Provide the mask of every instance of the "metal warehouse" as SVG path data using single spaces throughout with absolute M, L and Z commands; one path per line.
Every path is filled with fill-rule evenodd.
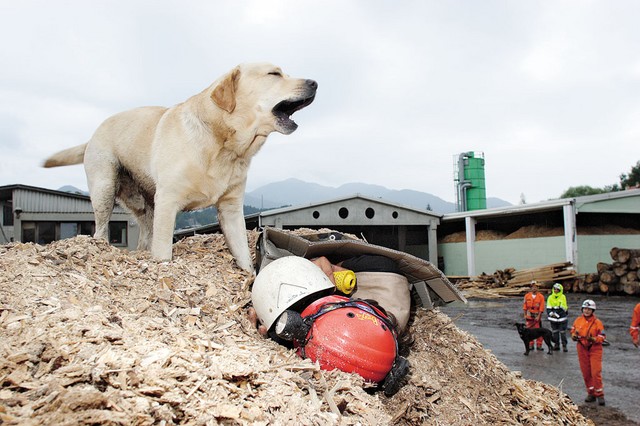
M 595 272 L 597 262 L 609 261 L 609 250 L 613 247 L 640 247 L 640 189 L 624 191 L 501 208 L 478 210 L 441 215 L 431 211 L 412 208 L 357 194 L 352 196 L 306 205 L 266 211 L 246 217 L 247 229 L 269 226 L 285 229 L 305 227 L 313 229 L 326 228 L 358 235 L 370 243 L 406 252 L 434 263 L 448 275 L 474 275 L 484 272 L 490 273 L 508 267 L 520 269 L 570 261 L 579 273 Z M 219 224 L 177 231 L 174 235 L 178 239 L 193 234 L 219 232 Z M 525 230 L 546 231 L 537 233 Z
M 73 237 L 77 235 L 92 235 L 95 231 L 94 215 L 89 196 L 80 194 L 16 184 L 14 185 L 0 186 L 0 243 L 17 242 L 45 244 L 58 240 Z M 137 246 L 139 230 L 132 216 L 117 205 L 113 212 L 109 225 L 109 240 L 112 245 L 133 250 Z

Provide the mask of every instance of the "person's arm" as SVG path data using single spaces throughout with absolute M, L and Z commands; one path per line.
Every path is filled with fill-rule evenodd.
M 322 256 L 317 258 L 311 259 L 312 264 L 313 263 L 320 268 L 331 281 L 335 286 L 335 278 L 334 280 L 332 265 L 326 257 Z
M 335 279 L 333 273 L 338 271 L 347 270 L 340 266 L 332 264 L 325 256 L 322 256 L 317 258 L 311 259 L 311 262 L 320 268 L 331 281 L 335 286 Z
M 543 312 L 544 312 L 545 306 L 545 301 L 544 296 L 541 295 L 543 294 L 538 293 L 540 297 L 541 301 L 537 317 L 537 321 L 541 321 Z
M 605 341 L 606 337 L 604 330 L 604 326 L 600 320 L 596 318 L 597 324 L 596 322 L 596 327 L 595 336 L 589 338 L 590 341 L 602 344 Z
M 630 333 L 634 346 L 638 347 L 640 342 L 639 343 L 640 337 L 640 302 L 634 309 L 632 316 L 631 324 L 630 329 Z
M 579 340 L 579 336 L 577 332 L 576 325 L 576 321 L 577 323 L 578 319 L 576 319 L 573 324 L 571 328 L 570 333 L 572 340 L 577 341 Z

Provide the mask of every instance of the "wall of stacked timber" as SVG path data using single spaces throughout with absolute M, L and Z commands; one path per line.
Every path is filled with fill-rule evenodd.
M 611 295 L 640 295 L 640 249 L 633 249 L 613 247 L 609 251 L 612 263 L 598 262 L 596 266 L 598 273 L 578 274 L 571 262 L 560 262 L 539 267 L 523 269 L 507 268 L 503 270 L 497 270 L 492 274 L 483 273 L 474 277 L 450 275 L 447 276 L 467 298 L 496 298 L 514 296 L 521 296 L 530 290 L 530 285 L 533 280 L 537 281 L 542 292 L 549 294 L 554 283 L 562 284 L 565 292 L 596 293 Z

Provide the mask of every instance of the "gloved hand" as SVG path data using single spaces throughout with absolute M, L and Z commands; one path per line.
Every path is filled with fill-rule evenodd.
M 587 341 L 592 343 L 596 341 L 596 339 L 594 337 L 590 336 L 588 338 L 587 336 Z
M 571 338 L 573 341 L 577 341 L 579 340 L 579 336 L 575 334 L 573 334 L 572 333 Z

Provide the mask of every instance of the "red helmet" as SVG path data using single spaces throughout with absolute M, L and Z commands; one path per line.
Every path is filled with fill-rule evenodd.
M 397 344 L 395 332 L 387 317 L 381 310 L 362 300 L 352 300 L 342 296 L 332 295 L 317 300 L 306 308 L 302 313 L 305 322 L 313 322 L 304 342 L 294 341 L 298 349 L 298 354 L 320 364 L 321 368 L 327 370 L 338 369 L 347 372 L 355 372 L 367 380 L 374 382 L 382 382 L 392 369 L 397 356 Z

